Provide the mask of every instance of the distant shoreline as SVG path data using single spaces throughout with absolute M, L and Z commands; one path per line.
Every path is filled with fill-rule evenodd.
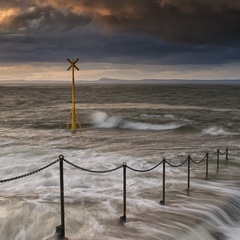
M 125 80 L 117 79 L 101 78 L 103 79 L 95 80 L 75 80 L 75 84 L 77 85 L 82 84 L 157 84 L 161 85 L 184 84 L 209 85 L 240 85 L 240 79 L 232 80 L 192 80 L 170 79 L 153 79 L 131 80 Z M 48 80 L 50 81 L 44 80 L 4 80 L 0 81 L 0 85 L 50 85 L 63 84 L 63 85 L 67 84 L 71 84 L 71 79 L 69 80 Z

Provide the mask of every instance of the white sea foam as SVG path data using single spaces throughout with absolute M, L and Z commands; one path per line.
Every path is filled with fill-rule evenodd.
M 92 114 L 91 119 L 93 125 L 97 128 L 119 128 L 123 129 L 142 130 L 147 130 L 158 131 L 171 130 L 176 129 L 184 125 L 183 123 L 173 122 L 165 124 L 153 124 L 149 123 L 135 122 L 127 120 L 119 116 L 108 116 L 107 113 L 103 112 L 96 112 Z
M 222 227 L 227 236 L 228 228 L 227 224 L 232 223 L 223 212 L 222 216 L 228 221 L 225 225 L 220 222 L 216 214 L 208 214 L 214 207 L 207 205 L 203 202 L 204 206 L 194 204 L 194 198 L 188 197 L 185 202 L 181 200 L 185 194 L 186 180 L 186 173 L 185 168 L 172 168 L 166 165 L 167 187 L 167 201 L 175 192 L 179 192 L 179 196 L 173 196 L 180 199 L 176 205 L 162 208 L 158 206 L 161 199 L 162 178 L 162 165 L 150 173 L 138 173 L 127 169 L 127 210 L 126 237 L 121 236 L 121 229 L 116 227 L 116 223 L 122 212 L 122 168 L 113 173 L 101 174 L 94 174 L 78 170 L 64 163 L 64 172 L 66 215 L 66 236 L 72 239 L 96 238 L 98 234 L 103 237 L 99 239 L 111 239 L 103 236 L 109 232 L 114 235 L 113 239 L 139 239 L 144 240 L 149 236 L 153 239 L 158 239 L 159 234 L 163 237 L 169 234 L 170 239 L 177 239 L 177 231 L 188 231 L 200 236 L 204 233 L 198 229 L 194 229 L 186 224 L 180 224 L 182 217 L 196 219 L 193 215 L 209 216 Z M 33 176 L 1 185 L 1 193 L 6 199 L 2 203 L 2 226 L 0 230 L 4 240 L 8 239 L 40 239 L 44 237 L 53 235 L 55 226 L 59 225 L 59 174 L 58 163 L 51 167 Z M 75 164 L 88 169 L 97 170 L 103 170 L 115 168 L 125 162 L 131 167 L 142 170 L 151 168 L 156 165 L 147 160 L 151 160 L 151 155 L 142 158 L 109 152 L 105 153 L 95 149 L 77 150 L 62 149 L 62 153 L 67 159 Z M 51 159 L 52 154 L 57 153 L 59 149 L 53 149 L 47 146 L 25 146 L 22 153 L 19 146 L 13 155 L 7 154 L 1 158 L 0 174 L 5 177 L 23 174 L 46 164 L 46 159 Z M 212 182 L 204 183 L 192 184 L 194 189 L 204 191 L 224 193 L 229 196 L 238 193 L 222 185 Z M 176 214 L 179 215 L 179 219 L 168 220 L 161 217 L 164 212 L 169 216 Z M 49 223 L 44 228 L 44 232 L 40 231 L 35 232 L 40 223 Z M 236 240 L 237 229 L 231 233 L 231 240 Z M 8 231 L 17 223 L 17 234 L 13 231 Z M 41 152 L 44 156 L 35 155 L 35 152 Z M 13 151 L 9 146 L 8 152 Z M 20 218 L 24 218 L 19 225 Z M 192 172 L 191 177 L 195 177 Z
M 213 127 L 209 127 L 202 130 L 203 135 L 204 134 L 216 136 L 219 135 L 230 135 L 231 133 L 226 130 L 222 127 L 218 126 L 211 126 Z
M 32 88 L 18 88 L 10 92 L 1 88 L 1 97 L 0 126 L 0 180 L 25 174 L 45 166 L 58 158 L 59 154 L 63 154 L 67 160 L 86 169 L 97 170 L 106 170 L 115 168 L 126 162 L 127 166 L 140 170 L 150 169 L 166 157 L 168 161 L 177 164 L 181 163 L 190 152 L 194 160 L 202 146 L 214 152 L 217 146 L 239 148 L 239 137 L 233 137 L 216 137 L 193 130 L 211 122 L 223 127 L 225 131 L 239 132 L 238 119 L 239 107 L 237 103 L 226 102 L 224 97 L 220 99 L 218 93 L 215 102 L 210 102 L 209 108 L 203 107 L 202 102 L 211 101 L 212 97 L 204 99 L 196 94 L 191 95 L 173 86 L 180 94 L 166 93 L 173 101 L 171 105 L 163 104 L 161 95 L 155 87 L 148 93 L 145 85 L 140 94 L 135 94 L 132 88 L 125 87 L 123 95 L 116 86 L 108 88 L 92 85 L 92 88 L 81 86 L 81 97 L 84 96 L 84 102 L 76 104 L 84 130 L 73 133 L 65 130 L 71 104 L 66 102 L 69 96 L 66 92 L 66 88 L 39 89 L 41 93 Z M 163 196 L 163 164 L 149 172 L 135 172 L 127 167 L 127 221 L 125 226 L 119 226 L 118 221 L 123 212 L 123 168 L 104 174 L 92 173 L 78 169 L 64 162 L 65 212 L 66 235 L 69 239 L 110 240 L 136 240 L 157 239 L 172 240 L 179 239 L 182 234 L 191 232 L 195 234 L 190 240 L 211 238 L 214 230 L 225 234 L 231 240 L 239 239 L 239 187 L 239 169 L 236 167 L 239 161 L 239 151 L 229 149 L 229 161 L 220 165 L 220 170 L 217 175 L 215 163 L 209 162 L 209 180 L 196 180 L 205 178 L 205 164 L 191 165 L 191 189 L 187 194 L 187 164 L 175 169 L 166 164 L 166 206 L 158 204 Z M 8 182 L 1 183 L 0 194 L 0 218 L 1 222 L 0 231 L 1 240 L 46 239 L 54 234 L 56 228 L 60 223 L 59 162 L 50 167 L 34 174 Z M 94 127 L 88 128 L 89 116 L 94 111 L 92 122 Z M 182 124 L 187 126 L 177 131 L 162 131 L 176 128 Z M 234 206 L 230 204 L 233 196 L 238 196 Z M 201 229 L 197 228 L 202 222 L 207 223 Z M 25 101 L 25 105 L 19 105 L 19 101 Z M 230 108 L 235 106 L 234 116 Z M 153 90 L 155 97 L 149 99 Z M 147 129 L 152 131 L 130 131 Z M 194 106 L 187 106 L 191 101 Z M 108 128 L 107 132 L 101 129 Z M 201 93 L 201 89 L 196 93 Z

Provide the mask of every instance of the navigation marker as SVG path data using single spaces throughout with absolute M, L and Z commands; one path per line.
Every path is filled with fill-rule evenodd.
M 80 130 L 82 131 L 82 130 L 79 117 L 76 110 L 75 105 L 75 92 L 74 75 L 74 69 L 77 69 L 79 72 L 79 68 L 76 65 L 76 64 L 79 60 L 79 58 L 76 58 L 78 59 L 71 61 L 68 57 L 67 59 L 70 64 L 71 64 L 69 68 L 66 70 L 70 71 L 68 70 L 72 69 L 72 106 L 70 111 L 70 115 L 68 119 L 67 128 L 68 130 L 70 123 L 71 125 L 71 130 L 72 132 L 76 132 L 77 128 L 77 124 L 78 125 Z

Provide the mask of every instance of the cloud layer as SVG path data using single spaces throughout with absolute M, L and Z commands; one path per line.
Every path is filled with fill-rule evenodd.
M 136 62 L 147 63 L 173 64 L 186 63 L 201 63 L 210 64 L 239 61 L 240 57 L 239 51 L 240 35 L 240 2 L 236 0 L 156 0 L 123 0 L 119 1 L 105 0 L 43 0 L 12 0 L 10 1 L 0 2 L 0 48 L 1 54 L 0 61 L 58 61 L 65 60 L 66 56 L 80 56 L 83 61 L 90 61 L 127 62 L 132 63 Z

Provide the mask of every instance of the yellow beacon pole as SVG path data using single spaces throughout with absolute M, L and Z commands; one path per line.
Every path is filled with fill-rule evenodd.
M 72 69 L 72 106 L 70 112 L 70 114 L 67 125 L 67 130 L 71 121 L 71 131 L 76 133 L 77 127 L 76 120 L 78 123 L 79 129 L 82 130 L 81 127 L 80 120 L 75 108 L 75 91 L 74 74 L 74 68 L 76 68 L 79 72 L 79 68 L 75 65 L 79 60 L 79 58 L 77 58 L 74 62 L 74 60 L 72 61 L 68 58 L 67 57 L 68 62 L 72 65 L 66 70 L 70 71 L 68 70 Z

